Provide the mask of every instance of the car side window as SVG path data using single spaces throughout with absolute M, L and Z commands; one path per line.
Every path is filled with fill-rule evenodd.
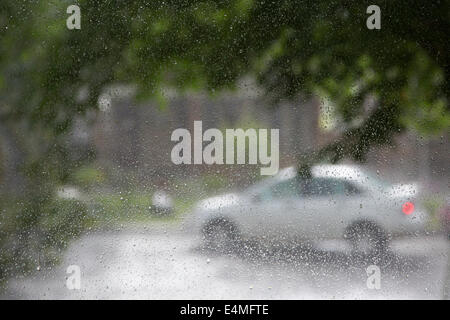
M 299 186 L 298 179 L 293 178 L 285 181 L 283 181 L 271 186 L 260 194 L 260 198 L 264 201 L 276 199 L 281 199 L 299 197 Z
M 300 196 L 302 197 L 340 195 L 352 195 L 359 194 L 360 190 L 355 186 L 349 182 L 340 179 L 326 178 L 314 178 L 301 180 L 297 178 L 292 178 L 278 183 L 269 187 L 259 194 L 259 198 L 263 201 L 266 201 L 276 199 L 282 199 L 295 198 Z
M 352 183 L 346 181 L 344 184 L 345 184 L 345 194 L 348 195 L 354 195 L 361 194 L 362 192 L 359 188 Z
M 356 194 L 360 191 L 353 185 L 345 181 L 340 179 L 326 178 L 312 178 L 303 180 L 301 184 L 301 194 L 306 197 L 326 196 L 335 195 L 347 195 Z

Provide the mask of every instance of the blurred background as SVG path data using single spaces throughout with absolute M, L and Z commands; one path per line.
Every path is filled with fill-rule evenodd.
M 366 26 L 368 3 L 356 4 L 338 1 L 298 4 L 294 1 L 259 3 L 251 0 L 146 2 L 132 1 L 76 1 L 81 13 L 81 29 L 69 30 L 66 23 L 70 1 L 3 1 L 0 5 L 0 285 L 4 298 L 60 297 L 64 283 L 64 268 L 69 260 L 92 269 L 90 275 L 99 285 L 72 297 L 109 298 L 202 298 L 214 291 L 220 299 L 228 292 L 240 297 L 241 288 L 219 282 L 229 265 L 235 266 L 233 279 L 246 278 L 245 263 L 250 263 L 263 280 L 245 280 L 245 298 L 366 298 L 356 283 L 352 263 L 361 268 L 365 263 L 336 256 L 318 256 L 289 265 L 287 257 L 220 260 L 221 269 L 211 269 L 210 254 L 195 252 L 196 243 L 185 239 L 183 221 L 200 199 L 248 187 L 261 179 L 258 165 L 175 165 L 170 161 L 172 131 L 178 128 L 193 130 L 194 121 L 203 120 L 203 128 L 280 128 L 280 168 L 326 162 L 358 163 L 392 183 L 417 181 L 422 187 L 422 200 L 431 220 L 427 231 L 432 240 L 416 238 L 397 245 L 407 253 L 384 263 L 393 265 L 392 284 L 380 297 L 413 298 L 443 298 L 448 253 L 443 218 L 449 208 L 450 154 L 450 111 L 448 102 L 449 42 L 449 1 L 425 2 L 421 5 L 402 1 L 380 1 L 382 29 L 369 31 Z M 157 272 L 160 282 L 129 277 L 139 265 L 170 258 L 183 250 L 178 266 L 208 271 L 217 282 L 208 289 L 206 280 L 192 275 L 192 284 Z M 299 296 L 291 286 L 290 277 L 299 283 L 317 272 L 321 274 Z M 117 267 L 119 281 L 111 286 L 112 272 L 88 264 L 94 261 L 112 265 L 129 261 Z M 134 246 L 149 250 L 133 263 Z M 288 278 L 274 280 L 270 275 L 285 273 L 286 262 L 290 271 Z M 335 288 L 326 286 L 328 273 L 338 280 Z M 278 291 L 254 291 L 259 282 L 265 289 L 279 285 Z M 116 255 L 111 247 L 134 244 Z M 356 294 L 341 288 L 357 286 Z M 201 286 L 190 295 L 188 286 Z M 399 288 L 407 288 L 404 296 L 398 294 Z M 319 262 L 330 262 L 319 271 Z M 334 261 L 342 262 L 335 270 L 332 266 Z M 417 274 L 407 281 L 403 275 Z M 50 288 L 44 296 L 41 288 Z M 153 268 L 163 268 L 166 261 Z M 101 244 L 93 249 L 93 241 Z

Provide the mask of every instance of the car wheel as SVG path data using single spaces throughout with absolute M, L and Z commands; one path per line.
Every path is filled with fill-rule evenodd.
M 353 253 L 362 254 L 362 255 L 379 254 L 385 253 L 388 249 L 388 238 L 385 233 L 381 228 L 374 224 L 369 222 L 359 222 L 349 227 L 346 232 L 345 238 L 350 241 L 352 248 Z
M 205 246 L 209 249 L 220 252 L 225 253 L 229 253 L 234 251 L 238 248 L 239 240 L 238 232 L 236 226 L 232 223 L 225 219 L 216 219 L 207 223 L 203 229 L 203 238 Z

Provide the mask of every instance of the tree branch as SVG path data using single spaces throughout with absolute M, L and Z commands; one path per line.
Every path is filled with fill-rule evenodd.
M 325 146 L 319 150 L 305 156 L 299 162 L 299 172 L 304 175 L 308 175 L 309 168 L 315 163 L 320 162 L 325 160 L 335 164 L 347 156 L 356 161 L 361 162 L 365 160 L 367 153 L 372 146 L 384 144 L 390 142 L 394 132 L 398 132 L 403 129 L 399 121 L 400 115 L 399 108 L 395 105 L 386 104 L 380 107 L 373 112 L 360 127 L 348 130 L 337 140 Z

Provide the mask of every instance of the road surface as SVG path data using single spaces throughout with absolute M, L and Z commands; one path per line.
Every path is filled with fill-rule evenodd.
M 128 228 L 118 231 L 105 231 L 88 234 L 72 243 L 65 254 L 62 263 L 51 270 L 39 270 L 32 277 L 11 280 L 2 298 L 31 299 L 385 299 L 443 299 L 444 283 L 447 276 L 449 243 L 443 236 L 427 236 L 393 241 L 391 253 L 379 260 L 368 257 L 355 257 L 350 254 L 345 244 L 336 241 L 320 244 L 321 248 L 313 251 L 284 249 L 248 253 L 220 254 L 203 249 L 198 238 L 176 225 L 155 225 L 143 228 Z M 71 265 L 80 266 L 81 276 L 80 289 L 71 290 L 67 289 L 67 268 Z M 369 265 L 377 265 L 381 272 L 380 289 L 368 289 L 366 269 Z

